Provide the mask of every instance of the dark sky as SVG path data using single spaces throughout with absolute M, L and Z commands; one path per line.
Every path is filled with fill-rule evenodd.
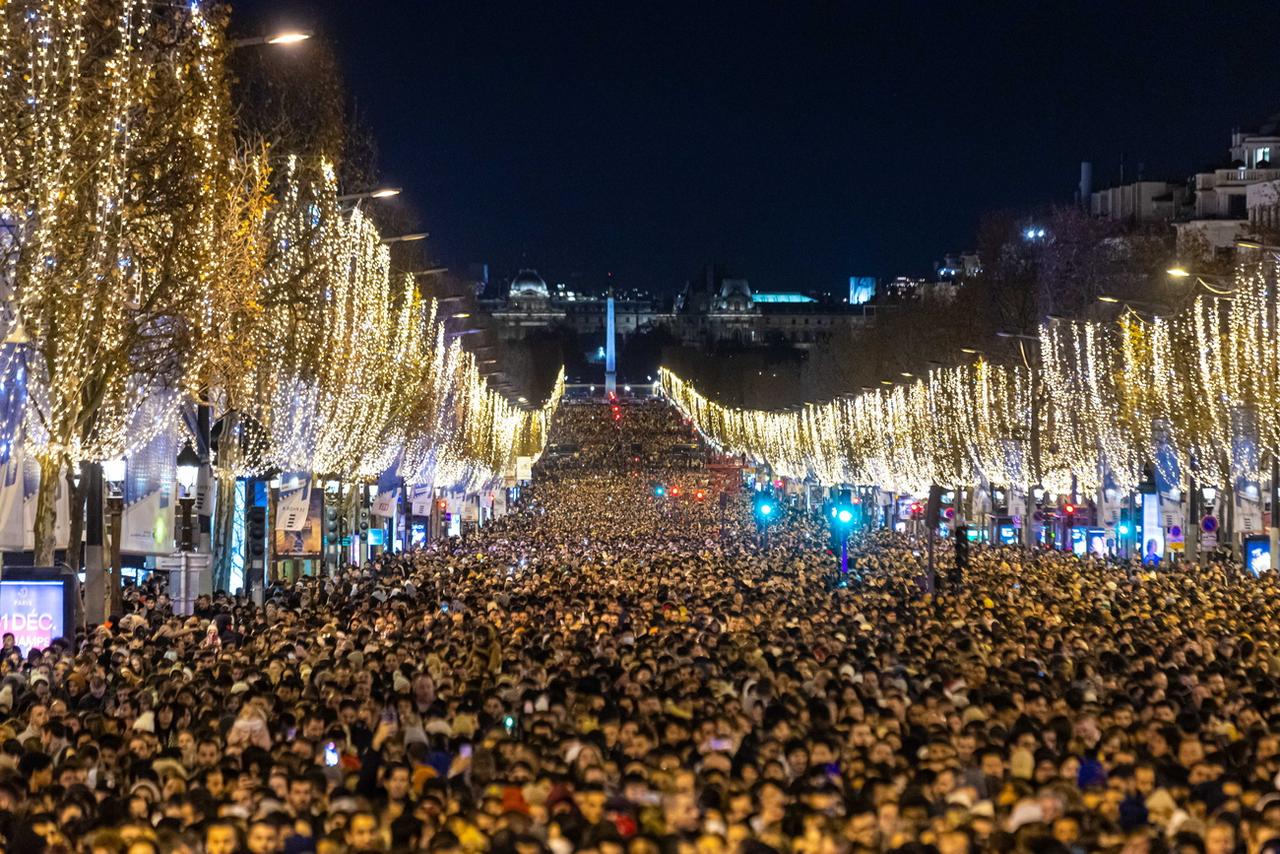
M 576 272 L 594 284 L 609 270 L 624 284 L 667 291 L 713 260 L 767 290 L 839 288 L 854 274 L 923 274 L 943 252 L 971 247 L 983 211 L 1071 200 L 1082 158 L 1095 161 L 1095 186 L 1116 179 L 1123 154 L 1131 177 L 1141 161 L 1147 176 L 1177 178 L 1226 157 L 1230 130 L 1280 110 L 1273 27 L 1221 2 L 875 2 L 596 0 L 565 2 L 458 0 L 241 0 L 232 17 L 240 33 L 278 22 L 310 27 L 336 43 L 352 95 L 376 135 L 386 180 L 402 185 L 426 220 L 435 255 L 452 265 L 483 259 L 501 269 L 527 263 L 555 282 Z

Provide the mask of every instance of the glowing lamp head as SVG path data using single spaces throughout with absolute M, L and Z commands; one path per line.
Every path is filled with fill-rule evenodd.
M 666 490 L 664 486 L 659 485 L 654 488 L 654 492 L 655 496 L 660 497 L 664 497 L 666 493 Z
M 853 520 L 853 515 L 851 511 L 847 509 L 841 509 L 838 514 L 838 520 L 842 523 L 847 524 Z
M 198 478 L 200 463 L 200 458 L 188 441 L 176 458 L 176 481 L 188 494 L 195 488 Z
M 286 31 L 271 36 L 266 39 L 266 43 L 272 45 L 287 45 L 299 43 L 312 37 L 310 33 L 295 31 Z
M 126 461 L 122 458 L 114 458 L 114 459 L 103 461 L 101 465 L 103 477 L 108 483 L 120 483 L 124 481 L 126 476 Z
M 1069 515 L 1074 514 L 1076 509 L 1074 505 L 1070 504 L 1066 504 L 1064 507 L 1064 512 Z
M 1126 524 L 1122 524 L 1118 526 L 1118 530 L 1119 534 L 1124 535 L 1128 535 L 1129 531 L 1129 526 Z
M 762 516 L 766 517 L 770 515 L 773 511 L 772 504 L 765 502 L 760 505 L 759 511 Z

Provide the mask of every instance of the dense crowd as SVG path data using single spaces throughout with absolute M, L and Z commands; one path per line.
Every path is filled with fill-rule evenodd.
M 535 478 L 515 512 L 471 536 L 271 590 L 264 608 L 224 595 L 202 598 L 190 619 L 172 617 L 162 591 L 150 585 L 129 591 L 127 612 L 79 640 L 34 653 L 5 643 L 0 699 L 0 832 L 11 852 L 348 852 L 381 851 L 643 854 L 1031 851 L 1280 852 L 1280 597 L 1274 579 L 1232 575 L 1217 566 L 1179 572 L 1083 561 L 1061 554 L 980 548 L 937 597 L 920 592 L 921 558 L 910 541 L 881 534 L 857 545 L 848 589 L 823 584 L 832 564 L 823 530 L 795 507 L 761 547 L 752 527 L 749 499 L 734 474 L 626 467 L 607 470 L 561 460 L 554 478 Z M 660 403 L 631 408 L 665 430 L 680 419 Z M 658 498 L 654 478 L 679 490 Z
M 549 436 L 550 452 L 542 464 L 543 474 L 554 477 L 563 469 L 575 475 L 587 469 L 595 472 L 637 468 L 653 470 L 674 467 L 688 468 L 700 457 L 697 433 L 690 421 L 675 416 L 668 406 L 650 401 L 623 398 L 611 401 L 608 406 L 568 404 L 560 409 Z

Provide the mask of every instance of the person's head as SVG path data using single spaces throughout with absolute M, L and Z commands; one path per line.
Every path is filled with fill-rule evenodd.
M 280 833 L 278 827 L 274 822 L 264 819 L 259 819 L 250 823 L 247 834 L 246 845 L 249 854 L 274 854 L 278 847 Z
M 289 779 L 288 786 L 288 801 L 290 808 L 297 814 L 307 813 L 312 805 L 315 793 L 312 781 L 309 777 L 297 775 Z
M 48 755 L 40 752 L 29 752 L 23 754 L 18 762 L 18 772 L 26 780 L 30 791 L 36 792 L 53 784 L 53 760 Z
M 344 834 L 348 846 L 353 852 L 376 851 L 382 848 L 380 839 L 378 819 L 372 812 L 360 811 L 352 814 L 347 823 Z
M 216 740 L 209 738 L 203 738 L 198 741 L 196 747 L 196 764 L 203 768 L 209 768 L 218 764 L 222 758 L 222 752 L 220 746 Z
M 384 778 L 384 787 L 390 800 L 401 801 L 409 796 L 412 777 L 411 767 L 405 763 L 397 762 L 388 766 Z
M 227 821 L 216 821 L 211 823 L 206 827 L 204 844 L 205 854 L 234 854 L 242 848 L 239 830 L 234 823 Z

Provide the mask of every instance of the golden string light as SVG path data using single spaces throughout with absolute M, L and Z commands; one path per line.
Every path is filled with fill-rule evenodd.
M 1049 494 L 1095 494 L 1107 485 L 1130 490 L 1153 469 L 1163 481 L 1186 487 L 1192 475 L 1203 485 L 1229 487 L 1239 479 L 1257 479 L 1260 455 L 1280 451 L 1280 345 L 1273 291 L 1280 276 L 1280 261 L 1270 255 L 1241 262 L 1228 301 L 1216 295 L 1196 299 L 1187 309 L 1167 317 L 1145 318 L 1129 310 L 1115 322 L 1052 321 L 1039 329 L 1039 363 L 1004 367 L 980 359 L 971 364 L 937 369 L 911 382 L 785 411 L 748 410 L 720 405 L 665 368 L 659 377 L 663 392 L 717 448 L 769 465 L 777 475 L 829 484 L 874 484 L 899 492 L 919 493 L 931 485 L 1007 485 L 1023 491 L 1041 485 Z
M 515 406 L 485 384 L 472 356 L 445 339 L 440 310 L 419 293 L 411 276 L 394 271 L 377 227 L 358 209 L 341 212 L 333 168 L 290 160 L 278 175 L 269 170 L 266 152 L 238 149 L 225 69 L 225 12 L 200 2 L 160 5 L 134 0 L 13 0 L 0 5 L 0 317 L 7 337 L 31 342 L 8 343 L 0 368 L 5 389 L 21 388 L 20 431 L 7 423 L 0 441 L 23 444 L 40 459 L 42 474 L 36 524 L 38 548 L 51 544 L 53 490 L 68 465 L 130 454 L 163 432 L 181 430 L 180 411 L 195 401 L 209 404 L 224 427 L 218 454 L 219 483 L 273 469 L 303 470 L 346 479 L 369 478 L 395 465 L 409 478 L 431 473 L 435 482 L 476 486 L 509 473 L 519 456 L 537 457 L 564 386 L 562 377 L 543 407 Z

